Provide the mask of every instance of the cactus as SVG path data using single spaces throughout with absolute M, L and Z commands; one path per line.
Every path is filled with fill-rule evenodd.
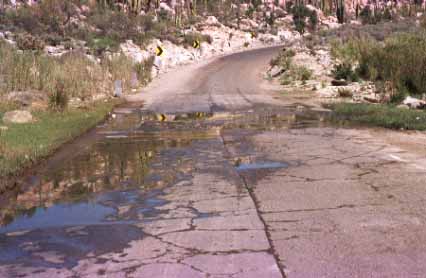
M 344 0 L 337 0 L 336 5 L 336 15 L 339 23 L 342 24 L 344 23 L 345 19 L 345 4 Z

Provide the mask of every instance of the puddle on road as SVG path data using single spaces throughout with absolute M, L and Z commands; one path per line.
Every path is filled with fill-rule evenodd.
M 117 204 L 108 201 L 106 205 L 99 201 L 105 192 L 118 192 L 135 189 L 145 192 L 172 183 L 179 173 L 179 161 L 194 140 L 202 141 L 219 136 L 222 129 L 233 129 L 261 131 L 282 128 L 293 128 L 321 124 L 323 115 L 318 113 L 301 112 L 296 110 L 272 110 L 248 111 L 240 113 L 218 113 L 218 114 L 199 112 L 167 116 L 171 121 L 162 122 L 158 120 L 158 115 L 145 112 L 139 109 L 131 109 L 119 108 L 110 121 L 97 130 L 98 138 L 91 146 L 77 146 L 83 149 L 76 152 L 70 149 L 63 160 L 58 161 L 52 169 L 43 170 L 36 176 L 29 176 L 18 192 L 13 192 L 0 197 L 0 233 L 22 229 L 34 229 L 59 225 L 98 224 L 117 210 Z M 287 163 L 267 161 L 238 165 L 237 171 L 278 169 L 288 167 Z M 62 219 L 55 224 L 54 217 Z
M 320 114 L 297 114 L 292 109 L 272 111 L 264 110 L 241 113 L 195 113 L 179 115 L 167 115 L 167 120 L 159 120 L 158 115 L 144 112 L 139 109 L 126 110 L 122 108 L 111 120 L 97 129 L 95 138 L 91 141 L 85 140 L 83 145 L 77 142 L 49 160 L 48 167 L 42 168 L 37 175 L 25 177 L 18 189 L 0 196 L 0 263 L 9 263 L 18 258 L 32 257 L 31 252 L 21 249 L 26 244 L 37 242 L 44 250 L 59 249 L 65 254 L 70 255 L 65 264 L 75 264 L 79 257 L 95 251 L 110 251 L 124 246 L 130 241 L 141 237 L 143 232 L 131 224 L 142 219 L 154 219 L 163 212 L 158 208 L 167 203 L 162 199 L 163 189 L 172 184 L 191 179 L 194 164 L 195 148 L 208 150 L 211 143 L 219 144 L 218 139 L 224 130 L 230 130 L 244 137 L 244 132 L 255 133 L 265 131 L 323 125 Z M 290 166 L 286 163 L 263 160 L 253 160 L 235 165 L 238 172 L 247 179 L 259 179 L 268 173 Z M 21 236 L 7 236 L 11 233 L 18 233 L 26 230 Z M 211 215 L 199 213 L 200 219 Z M 107 246 L 110 240 L 116 242 L 111 246 Z M 11 254 L 16 254 L 16 258 L 8 258 Z M 74 228 L 82 229 L 76 232 Z
M 100 224 L 116 213 L 121 204 L 117 199 L 108 201 L 105 198 L 121 192 L 132 192 L 132 198 L 138 199 L 140 213 L 155 214 L 152 207 L 157 206 L 163 203 L 160 199 L 143 195 L 148 191 L 165 186 L 186 175 L 181 168 L 185 168 L 185 157 L 188 146 L 195 140 L 204 140 L 217 136 L 217 130 L 207 128 L 194 130 L 179 126 L 175 127 L 152 121 L 141 121 L 141 116 L 136 113 L 123 113 L 118 115 L 108 123 L 98 129 L 98 139 L 89 146 L 74 145 L 84 150 L 75 151 L 70 149 L 67 154 L 62 156 L 67 158 L 58 161 L 47 169 L 42 169 L 38 175 L 26 177 L 19 189 L 0 196 L 0 234 L 12 231 L 74 225 Z M 130 200 L 125 200 L 124 204 L 129 205 Z
M 95 203 L 81 203 L 73 204 L 56 204 L 48 208 L 34 207 L 28 210 L 22 211 L 21 215 L 12 220 L 10 224 L 0 228 L 0 233 L 6 233 L 44 228 L 60 227 L 65 225 L 70 226 L 96 224 L 100 224 L 109 215 L 115 213 L 115 209 Z
M 271 169 L 288 168 L 289 165 L 287 163 L 279 162 L 256 162 L 252 163 L 248 163 L 246 165 L 245 163 L 237 165 L 236 168 L 237 171 L 245 171 L 254 170 Z

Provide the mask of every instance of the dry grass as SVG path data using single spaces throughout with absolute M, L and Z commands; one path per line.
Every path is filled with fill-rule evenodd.
M 94 62 L 82 53 L 69 53 L 59 58 L 49 57 L 37 52 L 29 51 L 25 51 L 19 52 L 6 44 L 0 41 L 0 75 L 4 81 L 0 83 L 0 94 L 15 91 L 35 90 L 44 92 L 49 95 L 55 94 L 58 87 L 63 88 L 63 92 L 68 98 L 75 97 L 89 100 L 94 94 L 105 93 L 111 93 L 114 80 L 122 80 L 125 89 L 131 88 L 131 81 L 133 73 L 137 73 L 138 77 L 143 78 L 139 83 L 146 84 L 150 77 L 152 63 L 150 59 L 142 65 L 135 64 L 128 58 L 123 55 L 115 56 L 109 59 L 105 58 L 101 63 Z

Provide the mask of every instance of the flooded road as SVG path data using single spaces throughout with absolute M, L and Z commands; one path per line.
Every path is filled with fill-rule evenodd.
M 199 83 L 178 87 L 175 102 L 167 101 L 167 87 L 161 91 L 148 91 L 146 105 L 116 108 L 115 116 L 88 135 L 61 150 L 32 175 L 23 178 L 18 189 L 0 196 L 0 277 L 213 277 L 424 277 L 426 253 L 425 158 L 399 149 L 371 135 L 368 130 L 342 129 L 326 124 L 327 111 L 287 103 L 275 92 L 266 92 L 253 83 L 241 86 L 238 77 L 223 88 L 229 88 L 229 95 L 217 85 L 227 72 L 225 65 L 251 65 L 249 75 L 259 70 L 252 66 L 268 60 L 272 50 L 260 50 L 253 55 L 241 54 L 215 62 L 200 71 Z

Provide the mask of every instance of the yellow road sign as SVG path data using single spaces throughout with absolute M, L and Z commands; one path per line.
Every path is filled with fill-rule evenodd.
M 196 49 L 200 47 L 200 41 L 199 40 L 195 40 L 193 43 L 193 48 L 197 48 Z
M 156 114 L 156 117 L 157 121 L 163 122 L 167 120 L 167 119 L 166 115 L 162 114 Z
M 159 46 L 157 46 L 156 51 L 156 55 L 158 56 L 162 56 L 164 52 L 164 50 Z

